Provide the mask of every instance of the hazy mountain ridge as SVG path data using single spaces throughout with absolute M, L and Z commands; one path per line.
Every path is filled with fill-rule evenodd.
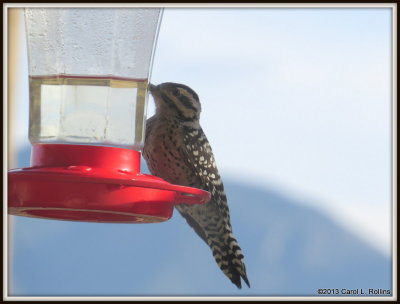
M 297 203 L 294 199 L 270 190 L 240 183 L 225 177 L 225 185 L 229 201 L 234 231 L 243 250 L 251 287 L 238 290 L 225 278 L 216 265 L 207 246 L 200 240 L 177 212 L 169 222 L 158 224 L 137 225 L 123 224 L 93 224 L 42 220 L 16 217 L 13 263 L 13 294 L 20 295 L 218 295 L 317 295 L 317 288 L 362 289 L 374 288 L 391 289 L 391 260 L 337 224 L 321 212 Z

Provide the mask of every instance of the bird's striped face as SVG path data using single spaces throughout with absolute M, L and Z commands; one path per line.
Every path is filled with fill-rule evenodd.
M 192 89 L 185 85 L 174 83 L 169 82 L 167 83 L 163 83 L 157 86 L 150 85 L 150 91 L 154 98 L 157 107 L 157 111 L 160 111 L 166 114 L 175 116 L 179 119 L 185 121 L 193 121 L 198 120 L 200 115 L 201 109 L 201 105 L 199 101 L 198 95 Z

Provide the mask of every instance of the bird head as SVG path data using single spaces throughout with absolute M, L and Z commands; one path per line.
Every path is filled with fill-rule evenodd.
M 157 85 L 150 84 L 149 90 L 155 101 L 156 107 L 156 111 L 164 115 L 172 116 L 184 121 L 198 121 L 200 116 L 201 106 L 198 95 L 189 87 L 185 85 L 171 82 L 168 82 Z

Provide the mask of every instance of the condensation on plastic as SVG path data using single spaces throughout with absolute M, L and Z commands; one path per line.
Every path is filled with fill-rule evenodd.
M 29 76 L 65 74 L 69 75 L 111 75 L 130 78 L 148 78 L 154 42 L 156 38 L 160 9 L 154 8 L 26 8 L 25 15 L 29 54 Z

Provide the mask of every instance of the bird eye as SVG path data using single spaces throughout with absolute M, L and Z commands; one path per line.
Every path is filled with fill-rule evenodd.
M 177 90 L 176 87 L 172 92 L 174 96 L 179 97 L 180 96 L 180 92 L 178 88 Z

